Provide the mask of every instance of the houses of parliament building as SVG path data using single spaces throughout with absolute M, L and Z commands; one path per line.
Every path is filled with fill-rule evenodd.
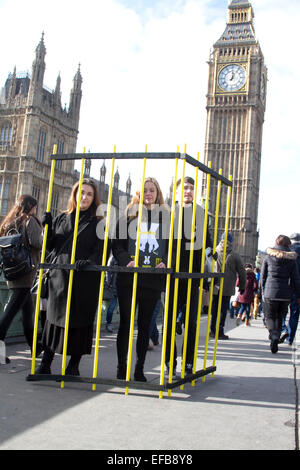
M 68 109 L 62 107 L 60 86 L 62 78 L 58 74 L 55 91 L 50 91 L 43 85 L 46 49 L 43 34 L 37 47 L 31 73 L 17 73 L 16 69 L 8 76 L 0 102 L 0 219 L 4 217 L 15 203 L 16 199 L 22 194 L 32 194 L 38 201 L 38 212 L 40 216 L 46 210 L 51 163 L 49 156 L 53 153 L 54 144 L 57 144 L 57 153 L 75 153 L 79 127 L 79 119 L 82 94 L 82 77 L 79 67 L 74 77 Z M 70 194 L 70 190 L 79 177 L 78 171 L 74 169 L 74 160 L 58 160 L 56 164 L 51 209 L 54 216 L 66 208 Z M 129 177 L 126 183 L 126 192 L 119 191 L 119 182 L 120 176 L 117 168 L 114 178 L 113 204 L 117 206 L 119 197 L 129 198 L 131 189 L 131 182 Z M 101 200 L 106 202 L 109 187 L 105 184 L 105 176 L 106 170 L 104 162 L 101 168 L 98 182 Z M 90 161 L 86 159 L 85 176 L 90 176 Z
M 233 175 L 233 185 L 229 229 L 234 236 L 235 246 L 245 261 L 254 261 L 257 253 L 259 235 L 257 228 L 262 140 L 262 133 L 266 101 L 267 71 L 261 49 L 255 35 L 253 6 L 246 0 L 229 0 L 227 21 L 224 32 L 215 43 L 208 61 L 207 122 L 204 153 L 204 164 L 211 162 L 213 169 L 217 171 L 222 168 L 224 176 Z M 21 194 L 31 194 L 38 200 L 39 216 L 46 209 L 51 162 L 49 157 L 56 143 L 58 153 L 75 153 L 79 126 L 79 119 L 82 94 L 82 77 L 79 67 L 75 74 L 68 107 L 62 107 L 60 87 L 61 79 L 58 75 L 54 91 L 50 91 L 43 85 L 46 49 L 43 34 L 36 51 L 31 73 L 17 73 L 15 69 L 7 78 L 0 101 L 0 220 L 7 213 Z M 66 208 L 71 188 L 78 177 L 72 160 L 56 161 L 55 175 L 52 199 L 52 211 L 54 215 Z M 118 170 L 114 176 L 114 190 L 113 203 L 117 208 L 120 195 L 130 199 L 131 181 L 128 177 L 124 193 L 119 188 L 119 177 Z M 102 201 L 106 203 L 108 187 L 105 183 L 106 164 L 102 164 L 98 182 Z M 218 241 L 225 226 L 226 194 L 221 199 Z M 213 182 L 208 200 L 210 213 L 215 211 L 216 187 Z M 205 175 L 202 182 L 202 197 L 206 198 L 206 180 Z M 90 172 L 89 162 L 87 158 L 86 175 Z

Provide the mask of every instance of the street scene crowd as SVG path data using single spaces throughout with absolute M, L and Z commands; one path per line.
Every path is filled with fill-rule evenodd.
M 4 246 L 1 241 L 15 235 L 20 236 L 31 258 L 30 269 L 2 268 L 10 294 L 9 300 L 0 316 L 0 340 L 2 364 L 11 362 L 5 351 L 5 338 L 15 316 L 21 311 L 25 339 L 32 350 L 34 337 L 34 307 L 32 295 L 37 284 L 37 277 L 45 228 L 47 227 L 47 262 L 59 265 L 70 263 L 75 225 L 76 207 L 80 205 L 73 283 L 71 298 L 67 350 L 69 360 L 66 370 L 67 375 L 80 376 L 79 366 L 82 356 L 91 354 L 94 334 L 94 325 L 99 296 L 100 271 L 85 269 L 90 266 L 101 265 L 105 241 L 97 235 L 97 225 L 104 217 L 98 215 L 97 209 L 101 203 L 97 186 L 92 179 L 86 178 L 82 180 L 81 197 L 79 202 L 79 181 L 73 186 L 66 210 L 53 219 L 51 212 L 45 212 L 41 220 L 37 216 L 37 200 L 29 195 L 22 195 L 2 222 L 0 228 L 0 247 Z M 226 252 L 223 290 L 216 279 L 214 284 L 209 337 L 221 340 L 230 340 L 225 331 L 227 314 L 236 319 L 236 324 L 249 328 L 256 318 L 262 316 L 269 340 L 271 353 L 276 354 L 281 343 L 293 344 L 298 324 L 300 303 L 300 234 L 276 235 L 271 247 L 267 249 L 261 267 L 243 262 L 239 253 L 234 248 L 234 236 L 230 233 L 224 233 L 214 252 L 209 228 L 204 226 L 204 209 L 197 205 L 195 209 L 197 230 L 193 248 L 192 273 L 202 273 L 201 261 L 205 250 L 206 269 L 209 273 L 213 262 L 218 273 L 222 272 L 223 253 Z M 144 367 L 147 353 L 161 341 L 157 324 L 158 315 L 164 311 L 166 280 L 165 270 L 168 264 L 169 239 L 171 210 L 165 203 L 159 183 L 155 178 L 147 177 L 144 182 L 138 267 L 153 267 L 158 271 L 140 274 L 137 279 L 136 302 L 138 309 L 136 351 L 134 381 L 147 382 Z M 48 270 L 46 278 L 46 292 L 42 294 L 40 316 L 42 333 L 36 345 L 36 355 L 42 358 L 37 374 L 51 374 L 51 367 L 55 354 L 62 354 L 64 346 L 67 298 L 70 270 L 60 268 Z M 192 278 L 189 305 L 187 305 L 188 278 L 179 278 L 177 294 L 176 338 L 172 334 L 172 317 L 176 279 L 171 276 L 169 294 L 165 363 L 166 371 L 170 371 L 170 355 L 174 337 L 174 362 L 171 368 L 176 379 L 177 358 L 179 353 L 176 343 L 184 328 L 188 329 L 185 369 L 187 375 L 193 370 L 200 276 Z M 120 310 L 116 344 L 116 378 L 126 380 L 130 322 L 134 276 L 130 270 L 105 272 L 104 297 L 108 302 L 105 330 L 113 333 L 113 317 L 115 310 Z M 116 225 L 115 236 L 109 239 L 107 247 L 107 265 L 113 267 L 135 268 L 137 224 L 141 194 L 138 190 Z M 191 232 L 194 204 L 194 180 L 190 177 L 177 181 L 176 192 L 182 195 L 182 218 L 179 272 L 189 272 Z M 204 279 L 202 313 L 207 313 L 208 304 L 204 301 L 210 289 L 209 279 Z M 176 265 L 177 241 L 174 236 L 171 253 L 171 267 Z M 174 212 L 174 233 L 177 233 L 180 215 L 178 202 Z M 220 317 L 217 322 L 219 295 L 222 295 Z M 190 315 L 186 323 L 187 306 Z

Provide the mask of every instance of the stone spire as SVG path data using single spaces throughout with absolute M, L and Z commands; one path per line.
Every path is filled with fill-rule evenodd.
M 43 31 L 41 39 L 36 49 L 36 56 L 34 61 L 32 65 L 32 71 L 31 75 L 29 91 L 28 96 L 28 105 L 40 105 L 42 92 L 43 84 L 45 69 L 45 60 L 46 50 L 44 42 L 44 33 Z
M 71 91 L 70 98 L 69 109 L 69 113 L 72 118 L 74 118 L 75 122 L 78 124 L 79 120 L 79 116 L 82 94 L 82 89 L 81 91 L 82 83 L 82 78 L 80 69 L 80 65 L 79 63 L 78 69 L 74 77 L 73 82 L 73 87 Z
M 126 183 L 126 194 L 130 195 L 131 193 L 132 182 L 130 176 L 130 172 L 127 180 Z
M 100 169 L 100 183 L 105 183 L 105 179 L 106 171 L 105 160 L 103 160 L 103 163 Z

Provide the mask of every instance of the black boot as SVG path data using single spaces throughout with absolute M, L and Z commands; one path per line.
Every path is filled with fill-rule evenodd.
M 50 349 L 46 348 L 45 347 L 43 356 L 40 367 L 37 370 L 37 374 L 51 374 L 51 364 L 53 360 L 54 356 L 54 354 Z
M 147 380 L 145 376 L 144 377 L 143 368 L 143 364 L 136 363 L 134 375 L 134 380 L 136 381 L 147 382 Z
M 66 374 L 67 375 L 80 376 L 79 368 L 79 364 L 81 359 L 81 355 L 79 356 L 75 355 L 71 355 L 71 357 L 65 372 Z
M 121 363 L 119 363 L 117 369 L 117 379 L 124 380 L 126 380 L 127 366 L 125 362 L 125 364 Z

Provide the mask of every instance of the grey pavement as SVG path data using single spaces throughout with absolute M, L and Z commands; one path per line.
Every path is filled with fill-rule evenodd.
M 25 381 L 31 369 L 30 354 L 26 343 L 11 343 L 7 345 L 7 352 L 11 360 L 9 365 L 0 365 L 0 450 L 62 450 L 169 450 L 298 450 L 298 401 L 299 341 L 296 337 L 295 346 L 281 344 L 277 355 L 270 352 L 267 332 L 260 318 L 251 322 L 251 328 L 241 324 L 238 328 L 233 320 L 228 317 L 226 327 L 230 340 L 219 341 L 215 374 L 206 376 L 205 381 L 198 379 L 195 385 L 185 384 L 183 390 L 176 388 L 169 397 L 165 391 L 161 400 L 157 391 L 132 389 L 125 396 L 125 389 L 114 385 L 98 385 L 95 392 L 90 384 L 65 382 L 65 388 L 61 388 L 59 383 L 51 381 Z M 99 354 L 99 377 L 114 378 L 116 370 L 116 334 L 105 333 L 103 324 L 101 335 Z M 147 354 L 145 372 L 150 383 L 159 383 L 161 348 L 160 344 Z M 203 369 L 204 338 L 206 331 L 207 317 L 202 315 L 197 369 Z M 81 376 L 92 377 L 92 357 L 84 356 L 80 367 Z M 56 356 L 51 372 L 59 374 L 61 369 L 61 356 Z M 210 340 L 207 367 L 211 366 L 213 341 Z M 177 344 L 181 343 L 183 336 L 177 337 Z

